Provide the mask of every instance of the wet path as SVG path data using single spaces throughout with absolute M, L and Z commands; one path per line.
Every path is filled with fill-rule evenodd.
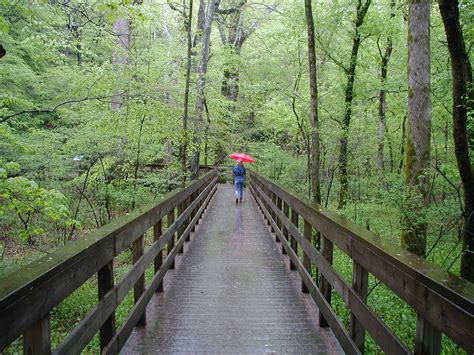
M 175 353 L 198 353 L 253 354 L 273 352 L 306 354 L 343 353 L 330 330 L 319 328 L 317 324 L 317 308 L 309 297 L 300 292 L 300 282 L 295 272 L 290 271 L 274 240 L 269 232 L 255 203 L 246 189 L 243 203 L 236 205 L 231 185 L 219 185 L 217 192 L 190 242 L 185 244 L 185 254 L 177 259 L 176 270 L 170 270 L 165 278 L 165 292 L 154 296 L 147 309 L 147 327 L 136 328 L 122 351 L 123 354 Z

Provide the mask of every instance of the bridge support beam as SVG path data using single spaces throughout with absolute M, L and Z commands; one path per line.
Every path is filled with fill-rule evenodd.
M 310 242 L 311 244 L 312 232 L 312 227 L 310 223 L 308 221 L 304 220 L 304 238 Z M 311 260 L 309 256 L 303 251 L 303 266 L 311 277 Z M 307 293 L 309 293 L 309 290 L 303 280 L 302 282 L 302 292 Z
M 23 348 L 24 354 L 30 355 L 31 354 L 37 354 L 44 355 L 51 354 L 51 337 L 50 316 L 49 312 L 45 317 L 37 322 L 32 326 L 24 333 L 23 344 Z
M 155 224 L 153 228 L 154 238 L 154 242 L 157 242 L 163 234 L 162 221 L 161 219 L 157 224 Z M 163 261 L 163 252 L 164 251 L 160 250 L 155 258 L 154 263 L 154 271 L 155 275 L 158 272 L 162 265 Z M 161 282 L 158 286 L 156 290 L 156 292 L 163 292 L 163 282 Z
M 137 261 L 143 256 L 144 248 L 144 236 L 142 235 L 134 241 L 132 247 L 133 263 L 139 262 Z M 136 304 L 145 290 L 145 277 L 143 273 L 135 284 L 134 287 L 134 303 Z M 137 322 L 136 326 L 146 326 L 146 311 L 144 311 Z
M 322 256 L 332 265 L 333 259 L 333 243 L 323 236 L 322 235 L 321 242 L 322 242 L 321 249 Z M 321 275 L 321 281 L 319 287 L 321 293 L 330 305 L 331 303 L 331 287 L 329 282 Z M 319 323 L 321 327 L 329 327 L 329 324 L 320 311 L 319 316 Z
M 289 206 L 286 202 L 283 202 L 283 211 L 284 215 L 288 218 L 290 217 Z M 282 233 L 285 239 L 284 243 L 288 244 L 289 232 L 287 228 L 283 225 Z M 287 254 L 286 250 L 282 245 L 282 252 L 283 254 Z
M 100 301 L 114 286 L 114 281 L 113 260 L 106 264 L 103 268 L 98 271 L 98 297 Z M 105 322 L 100 329 L 100 345 L 101 351 L 103 350 L 114 336 L 116 331 L 115 320 L 115 310 Z
M 441 348 L 441 333 L 434 327 L 424 318 L 419 314 L 417 316 L 416 334 L 415 347 L 415 355 L 423 355 L 427 354 L 434 355 L 440 354 Z
M 175 219 L 175 212 L 173 208 L 167 215 L 167 228 L 168 228 L 174 223 Z M 173 234 L 170 239 L 167 246 L 167 258 L 168 258 L 171 252 L 171 251 L 174 247 L 175 240 L 175 235 Z M 175 269 L 175 262 L 173 259 L 173 261 L 170 265 L 169 269 Z
M 297 230 L 298 229 L 299 221 L 299 216 L 297 212 L 293 209 L 292 210 L 291 221 Z M 290 242 L 292 250 L 294 251 L 297 256 L 298 254 L 298 243 L 296 239 L 292 236 L 290 238 Z M 290 270 L 296 270 L 296 267 L 292 261 L 290 259 Z
M 365 304 L 367 302 L 368 282 L 368 272 L 358 263 L 355 260 L 353 263 L 353 280 L 352 285 L 355 292 L 360 295 L 361 299 Z M 365 333 L 365 329 L 353 313 L 351 313 L 350 322 L 350 334 L 356 345 L 362 353 L 364 353 Z

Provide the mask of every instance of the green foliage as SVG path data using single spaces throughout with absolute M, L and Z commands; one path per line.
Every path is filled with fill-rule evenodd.
M 37 183 L 22 176 L 13 176 L 20 172 L 20 164 L 13 162 L 4 163 L 0 161 L 0 222 L 4 225 L 9 225 L 13 230 L 12 235 L 33 244 L 34 238 L 46 234 L 45 226 L 52 222 L 63 227 L 70 227 L 78 223 L 71 217 L 70 212 L 65 203 L 66 197 L 56 190 L 49 190 L 39 187 Z
M 182 16 L 170 9 L 166 0 L 136 4 L 131 0 L 14 1 L 0 0 L 0 42 L 8 53 L 1 59 L 0 126 L 0 240 L 4 242 L 0 277 L 17 268 L 36 252 L 6 243 L 28 238 L 47 250 L 80 237 L 84 231 L 104 225 L 112 219 L 179 186 L 181 177 L 179 151 L 185 137 L 193 141 L 199 45 L 194 50 L 188 130 L 183 131 L 182 122 L 186 55 Z M 269 11 L 274 2 L 266 1 L 246 7 L 241 20 L 245 30 L 253 29 L 238 54 L 228 45 L 223 45 L 217 27 L 213 28 L 206 92 L 207 111 L 202 129 L 202 145 L 188 144 L 188 154 L 197 147 L 201 150 L 201 162 L 209 164 L 231 164 L 226 155 L 234 151 L 243 151 L 256 156 L 258 162 L 253 168 L 303 196 L 309 197 L 307 136 L 310 132 L 306 30 L 302 2 L 294 0 L 281 1 L 276 11 Z M 349 134 L 349 195 L 347 207 L 338 212 L 392 242 L 399 243 L 402 217 L 406 212 L 407 192 L 404 188 L 403 169 L 406 141 L 403 127 L 406 114 L 406 8 L 399 3 L 393 11 L 388 0 L 372 3 L 361 31 L 362 37 L 354 90 L 353 117 Z M 412 218 L 428 224 L 427 259 L 447 270 L 458 273 L 459 265 L 462 195 L 453 147 L 451 115 L 451 76 L 443 26 L 433 3 L 431 36 L 433 121 L 432 126 L 432 165 L 427 174 L 432 184 L 430 207 Z M 321 188 L 324 204 L 333 209 L 337 203 L 337 167 L 346 74 L 352 41 L 355 1 L 342 0 L 316 3 L 315 12 L 321 153 Z M 375 287 L 368 302 L 408 345 L 413 343 L 413 312 L 371 277 L 370 287 Z M 91 280 L 58 307 L 53 316 L 54 344 L 58 343 L 95 302 L 95 280 Z M 385 170 L 377 169 L 378 91 L 383 88 L 387 90 L 387 110 L 385 140 Z M 239 95 L 237 101 L 229 101 L 220 94 L 225 69 L 239 72 Z M 128 19 L 132 25 L 131 47 L 126 51 L 119 43 L 113 25 L 119 19 Z M 459 1 L 466 43 L 473 42 L 472 1 Z M 394 44 L 385 84 L 380 82 L 380 61 L 389 36 Z M 338 254 L 334 265 L 350 281 L 350 263 Z M 335 298 L 334 308 L 347 324 L 348 312 L 341 299 Z M 116 316 L 123 320 L 132 303 L 129 295 Z M 123 107 L 113 110 L 110 105 L 116 94 L 122 94 Z M 98 342 L 96 337 L 85 351 L 97 352 Z M 370 338 L 366 345 L 369 352 L 380 352 Z M 114 58 L 126 56 L 128 64 L 115 64 Z M 457 349 L 443 339 L 447 353 Z M 474 132 L 472 117 L 468 123 L 468 132 Z M 119 256 L 118 264 L 125 263 L 126 256 Z M 59 324 L 66 319 L 67 329 Z

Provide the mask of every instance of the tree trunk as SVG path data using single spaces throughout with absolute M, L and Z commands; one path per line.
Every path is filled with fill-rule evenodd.
M 455 154 L 460 175 L 464 190 L 464 217 L 463 240 L 463 248 L 461 262 L 461 276 L 469 281 L 474 282 L 474 174 L 473 167 L 470 161 L 469 140 L 474 138 L 469 136 L 467 129 L 468 116 L 472 118 L 470 124 L 473 124 L 472 119 L 474 96 L 474 91 L 472 85 L 472 71 L 468 56 L 466 52 L 462 29 L 459 20 L 459 15 L 458 0 L 439 0 L 439 6 L 446 33 L 447 40 L 451 61 L 453 84 L 453 133 L 455 149 Z
M 425 256 L 427 227 L 424 217 L 423 211 L 429 204 L 429 181 L 426 175 L 426 170 L 429 166 L 430 156 L 431 114 L 430 79 L 430 0 L 409 0 L 408 49 L 408 120 L 405 174 L 406 195 L 405 202 L 406 203 L 402 226 L 401 246 L 419 255 Z
M 189 107 L 190 76 L 191 72 L 192 60 L 192 35 L 191 31 L 193 11 L 193 0 L 189 0 L 189 15 L 186 23 L 187 39 L 187 57 L 186 76 L 186 80 L 184 98 L 184 110 L 182 122 L 183 134 L 183 141 L 180 150 L 181 150 L 180 154 L 182 170 L 182 186 L 184 187 L 186 183 L 186 179 L 187 169 L 186 170 L 188 134 L 187 127 Z
M 225 46 L 228 46 L 233 56 L 239 57 L 242 46 L 248 36 L 244 31 L 242 23 L 243 8 L 247 1 L 246 0 L 242 0 L 232 11 L 225 20 L 223 16 L 220 17 L 220 24 L 219 29 L 222 42 Z M 234 59 L 230 58 L 231 63 L 226 65 L 224 69 L 223 79 L 221 89 L 221 94 L 228 99 L 235 102 L 238 96 L 239 90 L 240 70 L 239 65 Z M 225 29 L 228 28 L 228 33 L 226 36 Z
M 342 208 L 345 206 L 348 189 L 348 174 L 347 170 L 348 160 L 347 162 L 348 154 L 347 150 L 348 146 L 349 128 L 351 119 L 353 96 L 353 91 L 357 61 L 358 52 L 361 41 L 360 28 L 362 25 L 366 14 L 371 3 L 371 0 L 367 0 L 363 5 L 362 0 L 358 0 L 355 24 L 355 33 L 353 38 L 353 42 L 350 63 L 346 71 L 347 77 L 347 83 L 345 93 L 345 108 L 344 117 L 342 123 L 342 131 L 340 141 L 339 164 L 339 170 L 340 188 L 338 208 Z
M 209 0 L 203 32 L 201 58 L 198 70 L 199 79 L 198 80 L 197 90 L 196 111 L 194 122 L 194 139 L 193 137 L 194 149 L 191 164 L 191 171 L 192 179 L 198 178 L 199 172 L 201 135 L 203 128 L 203 116 L 205 96 L 206 78 L 209 57 L 210 49 L 210 41 L 212 25 L 215 10 L 218 6 L 221 0 Z
M 116 43 L 119 48 L 117 52 L 113 55 L 112 62 L 113 66 L 117 67 L 129 64 L 129 57 L 128 53 L 130 49 L 130 23 L 129 19 L 123 18 L 119 18 L 113 25 L 113 32 L 116 33 Z M 126 98 L 122 95 L 114 95 L 112 99 L 112 110 L 119 110 L 122 106 L 126 105 Z
M 316 64 L 315 41 L 315 34 L 311 0 L 305 0 L 305 14 L 307 27 L 308 41 L 308 57 L 309 71 L 310 93 L 310 101 L 311 125 L 312 129 L 311 134 L 311 162 L 310 166 L 311 188 L 312 189 L 311 193 L 313 201 L 319 204 L 321 203 L 320 180 L 320 139 L 319 132 L 318 109 L 317 75 Z
M 377 165 L 380 170 L 383 171 L 385 167 L 384 151 L 384 147 L 386 127 L 386 92 L 385 85 L 387 77 L 388 65 L 393 49 L 392 44 L 392 38 L 390 34 L 387 37 L 387 42 L 384 54 L 381 57 L 381 89 L 379 92 L 379 116 L 378 139 L 378 144 Z M 395 5 L 395 0 L 391 0 L 391 6 L 392 12 L 390 16 L 391 18 L 395 17 L 393 12 Z

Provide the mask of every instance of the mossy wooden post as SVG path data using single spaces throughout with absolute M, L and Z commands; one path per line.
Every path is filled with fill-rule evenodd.
M 135 264 L 140 259 L 143 254 L 144 250 L 144 235 L 142 235 L 134 241 L 132 245 L 133 263 Z M 145 277 L 143 273 L 137 281 L 134 286 L 134 303 L 136 304 L 145 290 Z M 146 326 L 146 311 L 144 311 L 137 322 L 135 326 Z
M 24 333 L 23 338 L 23 352 L 28 355 L 33 354 L 38 354 L 42 355 L 51 354 L 51 336 L 50 317 L 49 312 L 44 318 L 34 324 Z
M 296 210 L 292 209 L 291 221 L 297 230 L 298 229 L 299 221 L 299 216 Z M 290 237 L 291 241 L 291 247 L 295 254 L 298 255 L 298 244 L 296 239 L 292 236 Z M 296 267 L 292 261 L 290 259 L 290 269 L 292 270 L 296 270 Z
M 360 297 L 365 304 L 367 300 L 368 284 L 368 273 L 358 262 L 354 261 L 353 264 L 353 276 L 352 287 Z M 350 323 L 350 335 L 361 352 L 364 353 L 365 333 L 365 329 L 356 317 L 351 312 Z
M 264 200 L 262 200 L 264 204 L 265 209 L 269 212 L 269 216 L 267 220 L 267 225 L 271 226 L 271 222 L 270 221 L 272 214 L 271 215 L 271 210 L 268 203 Z M 266 194 L 270 199 L 272 198 L 272 194 L 271 190 L 265 187 L 263 190 L 264 194 Z M 273 229 L 271 229 L 271 232 L 273 232 Z
M 154 263 L 154 271 L 155 275 L 158 272 L 162 265 L 163 261 L 163 252 L 164 251 L 160 250 L 155 258 Z M 162 226 L 162 220 L 161 220 L 156 224 L 155 224 L 153 229 L 154 237 L 154 242 L 157 242 L 160 238 L 162 234 L 163 231 Z M 161 282 L 158 286 L 156 290 L 156 292 L 163 292 L 163 282 Z
M 288 243 L 289 233 L 287 228 L 283 225 L 282 233 L 284 237 L 285 238 L 284 243 Z M 289 205 L 285 202 L 283 202 L 283 212 L 286 217 L 289 218 Z M 287 254 L 286 250 L 282 245 L 282 252 L 283 254 Z
M 331 264 L 333 260 L 333 243 L 323 236 L 322 236 L 321 240 L 322 244 L 321 248 L 321 252 L 324 258 Z M 331 303 L 331 287 L 328 281 L 321 275 L 321 280 L 319 288 L 323 296 L 330 305 Z M 321 327 L 327 327 L 330 326 L 320 311 L 319 316 L 319 323 Z
M 187 220 L 184 220 L 181 226 L 179 226 L 177 234 L 177 240 L 179 240 L 182 236 L 187 224 Z M 178 205 L 177 214 L 178 214 L 178 218 L 181 216 L 186 208 L 186 205 L 187 199 Z M 183 243 L 178 251 L 178 253 L 183 253 L 184 251 L 184 245 Z
M 276 194 L 272 191 L 272 200 L 273 204 L 275 207 L 275 209 L 272 208 L 271 211 L 272 218 L 275 223 L 276 227 L 274 228 L 278 229 L 278 223 L 279 223 L 276 210 L 279 208 L 278 203 L 278 198 Z M 272 232 L 273 230 L 275 233 L 275 239 L 277 243 L 280 242 L 280 238 L 279 240 L 278 235 L 276 232 L 277 231 L 272 228 Z
M 196 191 L 191 195 L 190 202 L 191 203 L 197 199 L 200 193 L 200 189 L 199 189 Z M 198 204 L 193 210 L 190 217 L 190 221 L 193 220 L 200 206 L 200 204 Z M 193 226 L 191 232 L 195 232 L 196 225 L 198 224 L 199 218 Z M 190 239 L 190 234 L 187 239 L 188 242 Z
M 98 297 L 100 301 L 114 286 L 113 260 L 106 264 L 103 268 L 98 271 Z M 100 345 L 101 351 L 106 347 L 115 334 L 116 331 L 115 326 L 115 310 L 105 322 L 100 329 Z
M 283 202 L 281 198 L 277 196 L 276 197 L 276 203 L 278 210 L 282 211 L 282 202 Z M 281 222 L 280 218 L 276 217 L 276 223 L 279 230 L 282 230 L 282 220 Z
M 417 355 L 432 354 L 434 355 L 440 354 L 441 350 L 441 333 L 425 319 L 418 313 L 417 318 L 416 330 L 415 349 L 414 353 Z
M 195 193 L 194 192 L 191 196 L 186 199 L 185 210 L 191 204 L 194 199 L 195 195 Z M 194 216 L 194 211 L 196 210 L 192 210 L 190 214 L 186 221 L 186 227 L 190 224 Z M 186 241 L 190 241 L 190 234 L 189 232 L 186 238 Z M 192 231 L 194 231 L 194 227 L 193 225 Z M 185 229 L 184 227 L 183 230 Z
M 304 238 L 310 242 L 311 244 L 312 232 L 312 227 L 310 223 L 308 221 L 304 220 Z M 307 271 L 310 276 L 311 274 L 311 261 L 309 256 L 303 251 L 303 265 L 304 267 Z M 309 291 L 305 283 L 302 280 L 302 292 L 306 293 L 310 292 Z
M 170 228 L 170 226 L 174 223 L 175 219 L 175 212 L 173 208 L 167 215 L 167 227 Z M 175 235 L 175 233 L 173 233 L 168 243 L 167 250 L 167 258 L 168 258 L 171 252 L 174 247 L 175 239 L 174 241 Z M 175 269 L 175 262 L 174 259 L 170 265 L 169 269 Z

